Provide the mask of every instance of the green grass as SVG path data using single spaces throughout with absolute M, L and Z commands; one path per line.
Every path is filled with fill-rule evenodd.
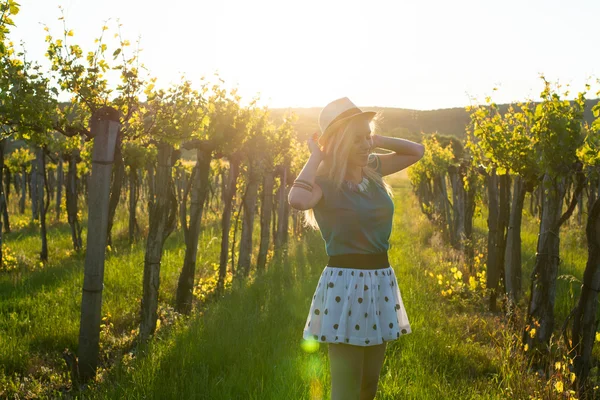
M 13 270 L 0 272 L 0 398 L 3 389 L 10 393 L 6 386 L 14 386 L 16 382 L 6 383 L 8 377 L 15 374 L 19 376 L 30 375 L 39 379 L 29 383 L 34 391 L 48 380 L 53 380 L 53 387 L 59 387 L 64 383 L 54 374 L 67 370 L 61 354 L 65 347 L 77 353 L 84 258 L 84 252 L 78 253 L 73 252 L 69 225 L 64 221 L 53 222 L 54 215 L 48 217 L 49 226 L 48 244 L 50 261 L 43 266 L 39 261 L 40 242 L 39 231 L 30 221 L 30 210 L 21 216 L 14 208 L 11 215 L 12 233 L 5 235 L 5 249 L 15 256 Z M 130 247 L 126 240 L 126 209 L 119 208 L 115 230 L 115 243 L 106 258 L 102 313 L 106 327 L 101 345 L 104 358 L 110 358 L 118 348 L 131 341 L 138 326 L 143 274 L 144 239 Z M 184 251 L 182 234 L 178 230 L 167 239 L 162 263 L 160 292 L 161 310 L 169 311 L 167 306 L 173 303 L 178 276 L 183 262 Z M 202 252 L 199 256 L 197 269 L 199 278 L 214 274 L 212 261 L 218 259 L 219 241 L 210 239 L 214 236 L 218 236 L 216 220 L 210 219 L 200 238 Z M 87 233 L 84 226 L 84 244 Z M 145 221 L 140 217 L 142 228 Z
M 96 392 L 95 398 L 171 399 L 329 399 L 329 366 L 326 346 L 321 344 L 315 353 L 307 353 L 302 348 L 302 330 L 318 278 L 326 262 L 323 242 L 315 231 L 305 237 L 291 243 L 288 257 L 281 262 L 276 260 L 266 274 L 247 284 L 236 288 L 229 294 L 167 339 L 152 344 L 147 356 L 120 366 Z M 500 373 L 502 360 L 493 346 L 471 340 L 465 321 L 476 319 L 476 315 L 456 311 L 452 305 L 444 303 L 435 286 L 424 272 L 437 255 L 426 240 L 435 233 L 420 214 L 406 181 L 396 182 L 396 213 L 390 254 L 411 324 L 413 333 L 389 344 L 381 376 L 378 399 L 412 398 L 417 399 L 481 399 L 506 398 L 501 389 L 491 382 Z
M 180 233 L 174 233 L 167 242 L 162 266 L 160 298 L 164 321 L 172 325 L 162 328 L 145 349 L 128 346 L 137 327 L 143 269 L 143 241 L 130 248 L 125 245 L 126 217 L 124 209 L 119 209 L 116 244 L 107 259 L 102 314 L 108 317 L 102 341 L 103 356 L 119 360 L 113 369 L 100 371 L 99 383 L 79 397 L 105 399 L 329 399 L 329 368 L 326 345 L 320 345 L 313 353 L 303 350 L 302 330 L 318 278 L 326 263 L 324 244 L 318 232 L 309 232 L 301 237 L 291 236 L 288 254 L 276 255 L 269 264 L 266 272 L 245 282 L 236 282 L 227 293 L 188 318 L 174 319 L 168 307 L 172 303 L 184 249 Z M 546 384 L 527 374 L 520 358 L 511 352 L 510 344 L 514 337 L 500 316 L 487 313 L 483 301 L 479 304 L 449 301 L 441 295 L 437 279 L 431 279 L 428 272 L 449 274 L 446 262 L 452 259 L 453 252 L 439 240 L 439 233 L 420 212 L 407 180 L 395 177 L 389 181 L 394 185 L 396 209 L 390 255 L 413 332 L 389 343 L 382 371 L 377 399 L 486 399 L 529 398 L 525 395 L 544 388 Z M 77 344 L 84 256 L 68 252 L 71 246 L 68 225 L 61 221 L 50 228 L 50 263 L 32 270 L 39 248 L 37 228 L 24 226 L 7 237 L 7 245 L 20 261 L 17 269 L 0 274 L 0 362 L 7 375 L 0 374 L 0 384 L 6 388 L 24 380 L 11 377 L 14 372 L 35 377 L 26 385 L 30 391 L 57 397 L 48 387 L 61 388 L 66 379 L 58 373 L 65 370 L 60 354 L 65 347 L 76 350 Z M 581 279 L 586 256 L 579 227 L 561 230 L 561 274 L 571 274 Z M 213 216 L 200 241 L 199 275 L 211 276 L 221 239 Z M 537 233 L 537 223 L 526 213 L 523 226 L 524 289 L 528 290 L 529 274 L 533 265 Z M 578 285 L 560 279 L 556 305 L 557 323 L 561 323 L 578 295 Z M 475 222 L 476 236 L 480 247 L 485 241 L 485 209 Z
M 555 306 L 555 320 L 562 323 L 576 303 L 579 298 L 581 281 L 587 260 L 587 242 L 585 236 L 585 214 L 582 219 L 583 226 L 577 226 L 576 221 L 577 210 L 568 221 L 563 224 L 560 230 L 560 255 L 561 261 L 559 265 L 557 288 L 557 294 Z M 537 239 L 539 231 L 539 220 L 531 215 L 529 208 L 529 196 L 527 196 L 523 213 L 521 237 L 522 248 L 523 288 L 527 293 L 521 300 L 521 307 L 527 307 L 528 293 L 531 282 L 531 272 L 534 268 L 537 245 Z M 474 219 L 474 226 L 481 240 L 487 240 L 487 209 L 483 208 L 480 216 Z M 570 281 L 570 277 L 575 278 L 579 281 Z

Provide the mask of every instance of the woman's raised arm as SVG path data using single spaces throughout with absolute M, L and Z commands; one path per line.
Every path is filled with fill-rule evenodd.
M 315 183 L 316 172 L 323 158 L 323 153 L 316 141 L 316 132 L 312 138 L 307 140 L 307 143 L 311 152 L 310 156 L 300 173 L 295 180 L 298 184 L 295 183 L 290 190 L 288 197 L 289 204 L 294 208 L 300 210 L 304 210 L 312 208 L 318 203 L 322 195 L 322 191 L 318 184 Z
M 380 167 L 382 176 L 389 175 L 402 170 L 415 163 L 423 157 L 425 148 L 422 144 L 413 142 L 405 139 L 376 135 L 373 135 L 373 146 L 393 151 L 393 153 L 387 154 L 377 154 L 379 158 L 381 165 Z

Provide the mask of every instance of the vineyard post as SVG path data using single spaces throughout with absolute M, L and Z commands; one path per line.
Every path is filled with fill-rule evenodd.
M 260 233 L 260 242 L 257 263 L 257 271 L 260 272 L 265 269 L 268 250 L 270 243 L 270 230 L 273 208 L 273 199 L 274 175 L 273 168 L 270 164 L 264 174 L 261 198 Z
M 253 247 L 253 232 L 256 206 L 258 194 L 258 190 L 260 179 L 260 171 L 262 167 L 259 165 L 260 161 L 255 162 L 250 158 L 249 163 L 248 184 L 245 197 L 243 204 L 243 215 L 242 232 L 239 251 L 238 271 L 243 272 L 243 276 L 249 276 L 251 259 Z
M 197 154 L 197 159 L 195 167 L 195 171 L 190 178 L 189 186 L 183 196 L 182 203 L 182 208 L 185 218 L 182 219 L 182 228 L 184 232 L 184 239 L 186 247 L 183 266 L 179 277 L 176 295 L 176 307 L 177 311 L 188 314 L 192 311 L 193 293 L 197 255 L 198 251 L 198 243 L 205 201 L 208 196 L 210 181 L 209 183 L 210 167 L 212 156 L 212 145 L 206 142 L 191 141 L 181 146 L 189 150 L 195 147 Z M 189 195 L 188 191 L 191 191 L 191 198 L 189 223 L 187 222 L 186 207 L 187 196 Z
M 66 207 L 68 222 L 70 226 L 73 245 L 75 251 L 79 251 L 82 247 L 81 229 L 78 218 L 78 186 L 80 189 L 85 180 L 84 176 L 78 184 L 77 172 L 77 162 L 81 160 L 79 150 L 75 149 L 68 154 L 67 178 L 65 183 Z
M 86 381 L 95 376 L 98 359 L 104 267 L 107 233 L 109 195 L 115 147 L 120 126 L 118 113 L 114 108 L 105 107 L 95 112 L 91 119 L 90 134 L 94 140 L 92 159 L 92 167 L 88 208 L 88 232 L 94 232 L 94 235 L 89 235 L 86 245 L 86 252 L 83 289 L 82 294 L 80 332 L 79 337 L 79 372 L 81 380 Z
M 229 244 L 229 234 L 231 227 L 231 218 L 233 203 L 237 190 L 237 183 L 240 166 L 240 153 L 234 153 L 229 156 L 230 167 L 229 171 L 225 197 L 223 201 L 224 207 L 221 222 L 221 228 L 222 234 L 220 258 L 219 276 L 218 280 L 217 291 L 222 294 L 223 291 L 227 272 Z
M 2 250 L 3 246 L 3 231 L 2 220 L 0 220 L 0 268 L 3 264 L 3 254 Z M 3 165 L 5 161 L 4 158 L 5 147 L 7 139 L 0 139 L 0 165 Z M 4 196 L 4 193 L 0 193 L 0 207 L 6 207 L 6 200 Z M 0 176 L 0 182 L 2 177 Z M 1 184 L 0 187 L 1 189 Z
M 59 154 L 58 158 L 56 174 L 57 174 L 56 193 L 56 202 L 55 206 L 56 220 L 59 221 L 61 212 L 62 194 L 62 187 L 64 183 L 63 165 L 63 161 L 62 154 Z
M 19 202 L 19 213 L 24 215 L 25 211 L 25 202 L 27 197 L 28 181 L 28 177 L 25 164 L 20 167 L 22 168 L 21 189 L 21 196 Z
M 287 203 L 286 190 L 286 185 L 288 168 L 287 164 L 282 164 L 280 171 L 280 184 L 278 194 L 278 206 L 277 225 L 277 229 L 275 237 L 275 248 L 280 249 L 284 245 L 287 238 L 286 234 L 287 226 L 287 222 L 285 219 L 286 214 L 285 211 L 285 203 Z
M 39 189 L 38 180 L 38 173 L 39 163 L 32 161 L 31 164 L 30 180 L 29 181 L 30 188 L 29 193 L 31 202 L 32 220 L 37 221 L 39 218 L 39 203 L 38 199 L 39 197 L 38 193 Z
M 284 184 L 282 196 L 283 196 L 282 200 L 284 204 L 283 211 L 283 229 L 282 231 L 283 235 L 282 242 L 287 245 L 289 237 L 289 221 L 290 207 L 289 203 L 287 199 L 289 195 L 290 186 L 288 184 L 289 168 L 290 170 L 289 163 L 286 167 L 284 178 Z
M 11 175 L 9 168 L 4 164 L 4 173 L 5 171 L 4 180 L 4 189 L 3 191 L 4 195 L 2 211 L 3 215 L 3 220 L 4 228 L 3 228 L 6 233 L 10 233 L 11 232 L 9 219 L 8 208 L 10 191 Z
M 36 179 L 37 191 L 37 198 L 39 214 L 41 240 L 42 244 L 41 248 L 40 257 L 41 261 L 48 261 L 48 255 L 47 233 L 46 224 L 46 214 L 45 193 L 47 184 L 46 177 L 46 166 L 45 162 L 46 152 L 44 147 L 40 146 L 36 149 L 36 157 L 35 162 L 37 165 L 37 175 Z M 46 197 L 49 201 L 49 192 Z

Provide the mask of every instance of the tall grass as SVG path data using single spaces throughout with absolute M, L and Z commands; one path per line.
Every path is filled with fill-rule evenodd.
M 302 341 L 302 331 L 315 287 L 327 258 L 319 232 L 308 232 L 300 237 L 291 236 L 287 253 L 273 255 L 264 274 L 237 282 L 221 297 L 198 309 L 190 318 L 179 318 L 170 310 L 184 250 L 182 236 L 177 232 L 167 241 L 161 273 L 161 317 L 168 327 L 162 326 L 146 348 L 131 346 L 137 327 L 143 269 L 143 241 L 130 248 L 124 244 L 126 228 L 125 209 L 119 209 L 116 244 L 107 258 L 103 310 L 105 318 L 102 339 L 103 357 L 117 361 L 113 369 L 100 371 L 98 382 L 81 393 L 65 389 L 66 375 L 56 372 L 65 370 L 59 353 L 66 347 L 76 351 L 77 345 L 83 256 L 70 251 L 69 230 L 63 221 L 50 228 L 50 261 L 46 266 L 34 268 L 39 245 L 36 228 L 25 224 L 7 237 L 7 244 L 18 260 L 19 267 L 0 274 L 0 360 L 6 375 L 0 374 L 0 393 L 24 393 L 24 388 L 41 395 L 101 399 L 325 399 L 330 397 L 329 364 L 326 345 L 308 346 Z M 527 371 L 526 359 L 518 349 L 519 331 L 508 325 L 502 316 L 486 312 L 484 303 L 452 302 L 442 295 L 440 285 L 428 274 L 447 274 L 454 261 L 454 252 L 440 238 L 440 233 L 421 213 L 408 181 L 400 174 L 389 179 L 395 191 L 395 212 L 390 255 L 413 332 L 389 343 L 381 375 L 377 399 L 516 399 L 555 394 L 548 382 Z M 571 226 L 561 232 L 561 273 L 581 279 L 585 255 L 579 227 Z M 208 279 L 214 274 L 219 247 L 217 216 L 209 216 L 200 241 L 198 276 Z M 526 214 L 523 227 L 524 289 L 528 288 L 528 276 L 533 265 L 538 223 Z M 577 281 L 560 280 L 556 306 L 558 323 L 566 315 L 578 295 Z M 485 214 L 483 210 L 475 222 L 477 246 L 483 246 L 486 232 Z M 24 382 L 23 375 L 33 377 L 22 387 L 15 387 Z M 14 371 L 23 376 L 19 379 L 12 377 Z
M 326 262 L 323 241 L 315 231 L 305 237 L 291 243 L 288 256 L 275 259 L 267 273 L 247 285 L 235 288 L 228 295 L 166 339 L 152 343 L 146 356 L 122 364 L 114 370 L 107 382 L 96 390 L 94 398 L 171 399 L 189 398 L 202 399 L 328 399 L 330 382 L 327 347 L 322 344 L 314 351 L 303 345 L 302 330 L 318 278 Z M 390 255 L 413 330 L 412 334 L 389 343 L 385 362 L 382 370 L 378 399 L 418 398 L 423 399 L 481 399 L 506 398 L 501 388 L 492 381 L 501 373 L 502 359 L 483 333 L 480 341 L 472 340 L 472 323 L 485 324 L 474 313 L 458 312 L 437 293 L 438 289 L 423 272 L 432 265 L 441 249 L 432 248 L 429 241 L 436 233 L 419 212 L 406 180 L 394 181 L 396 210 Z

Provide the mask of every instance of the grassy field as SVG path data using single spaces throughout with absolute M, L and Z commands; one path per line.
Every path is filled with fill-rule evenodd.
M 79 397 L 105 399 L 329 399 L 329 369 L 326 345 L 308 351 L 302 340 L 302 330 L 318 278 L 326 263 L 324 244 L 318 232 L 309 232 L 301 237 L 292 237 L 287 254 L 276 254 L 265 273 L 243 282 L 234 282 L 226 294 L 188 318 L 179 318 L 170 310 L 183 254 L 182 237 L 175 233 L 167 242 L 161 278 L 161 326 L 155 339 L 144 349 L 130 347 L 135 331 L 141 293 L 143 243 L 128 248 L 120 238 L 107 259 L 103 311 L 106 317 L 102 338 L 103 358 L 120 360 L 109 370 L 101 370 L 97 385 Z M 502 316 L 487 313 L 479 290 L 466 297 L 443 296 L 438 278 L 451 282 L 456 256 L 422 214 L 404 173 L 388 180 L 394 187 L 396 208 L 390 255 L 413 332 L 389 343 L 381 375 L 378 399 L 484 399 L 529 398 L 529 394 L 544 398 L 554 398 L 553 382 L 546 382 L 527 372 L 526 361 L 515 348 L 520 330 L 512 331 Z M 64 348 L 77 349 L 83 256 L 71 252 L 68 226 L 61 222 L 50 227 L 50 264 L 34 267 L 39 245 L 36 229 L 15 217 L 15 232 L 7 236 L 7 245 L 16 260 L 14 270 L 0 273 L 0 363 L 5 372 L 0 374 L 0 393 L 36 393 L 51 393 L 47 387 L 55 387 L 57 391 L 49 396 L 57 397 L 65 380 L 65 367 L 60 355 Z M 573 277 L 559 280 L 556 322 L 560 324 L 576 300 L 586 256 L 582 229 L 573 226 L 562 231 L 560 274 Z M 199 264 L 200 274 L 210 287 L 219 245 L 216 224 L 210 223 L 202 234 Z M 528 289 L 537 235 L 537 223 L 526 212 L 523 229 L 524 288 Z M 486 229 L 484 209 L 475 222 L 478 248 L 483 249 Z M 124 222 L 116 226 L 117 232 L 125 232 Z M 126 221 L 124 213 L 118 220 Z

